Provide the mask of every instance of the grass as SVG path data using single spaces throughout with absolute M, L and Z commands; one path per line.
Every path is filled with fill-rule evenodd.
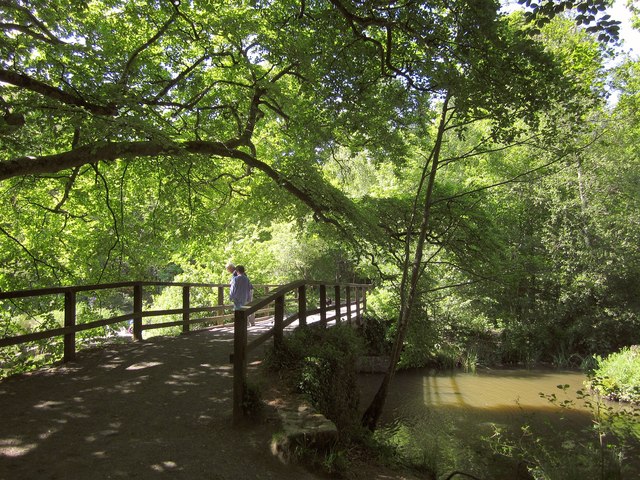
M 640 346 L 626 347 L 625 348 L 604 358 L 596 356 L 597 365 L 590 378 L 590 387 L 601 395 L 607 398 L 636 404 L 640 404 Z

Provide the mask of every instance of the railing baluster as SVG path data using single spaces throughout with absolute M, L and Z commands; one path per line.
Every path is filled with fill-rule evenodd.
M 282 347 L 284 342 L 284 325 L 283 327 L 284 319 L 284 307 L 285 299 L 283 294 L 275 299 L 274 314 L 274 348 L 277 349 Z
M 136 341 L 142 341 L 142 299 L 143 289 L 142 284 L 134 284 L 133 320 L 133 339 Z
M 340 290 L 340 286 L 336 285 L 334 289 L 335 293 L 335 303 L 336 319 L 334 323 L 339 324 L 341 320 L 341 305 Z
M 190 286 L 186 285 L 183 288 L 183 318 L 182 333 L 188 333 L 190 328 L 189 324 L 190 316 Z
M 363 303 L 362 308 L 363 312 L 366 311 L 367 301 L 367 287 L 362 287 L 363 293 Z
M 67 327 L 75 327 L 76 323 L 76 291 L 67 291 L 65 294 L 65 303 L 64 326 Z M 75 360 L 76 353 L 75 340 L 75 331 L 73 331 L 64 335 L 63 359 L 64 362 Z
M 326 285 L 322 284 L 319 288 L 320 315 L 320 322 L 323 327 L 327 327 L 326 296 Z
M 218 286 L 218 294 L 217 305 L 219 306 L 224 305 L 224 287 L 222 286 Z M 218 315 L 223 315 L 226 313 L 222 310 L 218 311 Z M 224 320 L 222 320 L 222 323 L 224 323 Z
M 345 286 L 346 300 L 346 305 L 347 321 L 350 325 L 352 322 L 352 318 L 351 311 L 352 313 L 351 298 L 351 289 L 350 285 Z
M 306 297 L 306 285 L 303 285 L 298 288 L 298 302 L 299 324 L 305 326 L 306 326 L 307 322 L 307 317 L 306 310 L 307 312 Z

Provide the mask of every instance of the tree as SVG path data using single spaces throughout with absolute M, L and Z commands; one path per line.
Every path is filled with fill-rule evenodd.
M 390 382 L 394 374 L 419 291 L 419 283 L 428 261 L 426 246 L 432 224 L 432 208 L 435 202 L 447 200 L 433 197 L 436 178 L 443 167 L 464 158 L 521 143 L 537 143 L 542 135 L 547 143 L 552 137 L 557 124 L 566 114 L 578 115 L 578 105 L 571 103 L 577 93 L 575 86 L 562 72 L 558 64 L 538 46 L 522 35 L 517 25 L 517 17 L 509 19 L 499 17 L 492 5 L 486 5 L 481 14 L 475 11 L 472 18 L 453 15 L 439 17 L 455 32 L 453 38 L 465 38 L 459 44 L 455 43 L 437 57 L 444 66 L 426 79 L 420 77 L 420 85 L 429 85 L 433 94 L 439 94 L 439 114 L 430 139 L 426 142 L 427 154 L 416 188 L 410 219 L 405 227 L 402 278 L 399 289 L 400 310 L 395 341 L 391 354 L 390 366 L 376 395 L 363 417 L 364 424 L 374 430 L 382 410 Z M 465 155 L 457 157 L 446 157 L 447 135 L 464 135 L 470 125 L 477 122 L 483 122 L 489 126 L 487 134 Z M 423 39 L 416 39 L 415 44 L 427 47 Z
M 26 219 L 42 218 L 43 224 L 76 236 L 83 230 L 88 244 L 109 246 L 90 271 L 78 272 L 74 277 L 98 279 L 115 252 L 132 252 L 134 241 L 146 238 L 131 230 L 130 211 L 141 228 L 178 225 L 171 238 L 193 235 L 195 222 L 205 225 L 208 211 L 222 208 L 232 197 L 260 193 L 270 200 L 261 204 L 276 208 L 293 199 L 310 207 L 315 217 L 335 224 L 347 214 L 353 215 L 339 190 L 323 183 L 315 172 L 316 149 L 333 138 L 335 120 L 316 113 L 318 103 L 333 111 L 343 109 L 355 85 L 348 83 L 340 96 L 339 79 L 329 77 L 324 86 L 314 75 L 327 76 L 315 63 L 320 53 L 308 31 L 312 16 L 294 1 L 269 7 L 249 2 L 214 6 L 212 12 L 185 3 L 161 1 L 138 5 L 132 2 L 3 2 L 0 6 L 4 15 L 0 75 L 5 123 L 2 132 L 3 152 L 0 168 L 7 205 Z M 2 227 L 8 251 L 17 252 L 33 266 L 33 280 L 43 283 L 69 278 L 63 256 L 49 248 L 41 250 L 27 238 L 33 237 L 25 223 L 6 223 Z M 354 134 L 366 128 L 353 118 L 364 115 L 354 110 L 354 115 L 342 113 L 340 122 Z M 372 88 L 370 104 L 389 104 Z M 286 202 L 275 191 L 281 189 L 293 194 Z M 106 206 L 102 214 L 89 214 L 98 203 Z M 285 42 L 277 35 L 281 28 L 291 31 Z M 333 28 L 323 39 L 332 43 L 331 34 L 341 37 Z M 113 239 L 100 243 L 97 230 Z M 143 199 L 137 198 L 136 186 L 147 192 Z M 344 99 L 341 105 L 334 105 L 336 95 Z M 375 124 L 369 112 L 368 129 Z M 39 200 L 29 199 L 39 189 Z M 52 245 L 43 239 L 36 244 Z M 331 14 L 319 9 L 319 16 Z M 335 77 L 346 73 L 337 69 Z

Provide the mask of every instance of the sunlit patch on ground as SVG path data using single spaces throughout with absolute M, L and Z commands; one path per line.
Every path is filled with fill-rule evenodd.
M 36 448 L 38 444 L 32 443 L 24 443 L 23 445 L 22 440 L 16 438 L 11 439 L 0 439 L 0 457 L 19 457 L 27 454 Z
M 141 363 L 133 364 L 126 368 L 126 370 L 131 371 L 139 370 L 156 366 L 162 365 L 162 362 L 139 362 Z

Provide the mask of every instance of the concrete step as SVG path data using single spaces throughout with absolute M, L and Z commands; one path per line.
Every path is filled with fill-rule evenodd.
M 306 449 L 318 451 L 329 451 L 337 441 L 338 433 L 335 424 L 319 413 L 315 412 L 311 406 L 303 403 L 297 406 L 282 406 L 277 408 L 282 424 L 283 431 L 272 439 L 271 448 L 273 455 L 278 457 L 283 463 L 289 463 L 296 458 L 296 449 Z

